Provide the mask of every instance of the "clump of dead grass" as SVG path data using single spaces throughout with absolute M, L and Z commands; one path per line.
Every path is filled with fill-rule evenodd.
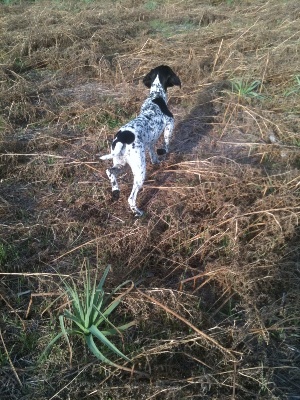
M 295 395 L 298 391 L 299 363 L 296 350 L 299 333 L 299 248 L 299 194 L 298 91 L 288 94 L 298 73 L 298 6 L 295 0 L 280 3 L 275 1 L 194 3 L 125 1 L 119 2 L 62 3 L 42 2 L 3 6 L 1 44 L 1 160 L 0 235 L 1 297 L 5 310 L 5 325 L 1 331 L 6 350 L 1 371 L 6 396 L 38 398 L 59 396 L 113 398 L 220 398 L 251 399 L 258 396 L 270 399 Z M 109 283 L 111 289 L 128 277 L 136 282 L 136 290 L 126 298 L 119 316 L 134 316 L 140 324 L 124 336 L 120 347 L 133 357 L 135 370 L 144 370 L 152 379 L 137 380 L 120 371 L 92 363 L 81 342 L 70 343 L 80 349 L 70 366 L 66 347 L 57 347 L 43 368 L 34 369 L 36 360 L 51 336 L 56 336 L 58 310 L 52 301 L 60 294 L 58 273 L 72 276 L 82 286 L 80 266 L 84 257 L 101 270 L 108 262 L 114 266 Z M 157 169 L 149 167 L 147 181 L 139 200 L 148 213 L 144 219 L 134 221 L 126 211 L 132 177 L 126 169 L 121 179 L 122 197 L 118 203 L 112 203 L 104 165 L 98 165 L 95 154 L 106 151 L 117 127 L 136 114 L 146 93 L 138 80 L 152 67 L 162 63 L 172 65 L 183 82 L 182 91 L 169 91 L 169 102 L 178 123 L 173 144 L 175 153 Z M 229 82 L 233 79 L 248 81 L 260 80 L 259 99 L 244 99 L 232 93 Z

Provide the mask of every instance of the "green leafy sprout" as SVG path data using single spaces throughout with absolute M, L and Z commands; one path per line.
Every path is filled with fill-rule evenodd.
M 291 88 L 285 91 L 284 95 L 287 97 L 292 95 L 300 93 L 300 74 L 294 76 L 294 86 Z
M 263 95 L 257 90 L 261 87 L 261 81 L 259 80 L 255 80 L 251 82 L 250 81 L 241 79 L 231 80 L 232 88 L 232 92 L 237 94 L 239 97 L 246 98 L 250 98 L 263 99 Z
M 74 281 L 72 286 L 64 282 L 65 286 L 65 293 L 68 297 L 72 305 L 73 312 L 65 310 L 63 314 L 59 316 L 61 331 L 48 345 L 42 354 L 41 358 L 44 358 L 57 340 L 64 336 L 70 349 L 69 334 L 82 335 L 89 349 L 97 358 L 103 362 L 113 366 L 118 366 L 104 355 L 95 342 L 95 338 L 100 341 L 102 345 L 127 361 L 131 360 L 119 350 L 107 337 L 111 335 L 118 334 L 132 326 L 137 322 L 133 321 L 117 327 L 116 327 L 107 319 L 120 303 L 122 299 L 134 286 L 131 281 L 126 281 L 113 290 L 111 294 L 107 295 L 103 289 L 105 281 L 110 269 L 110 264 L 105 270 L 98 285 L 96 287 L 96 278 L 91 285 L 90 269 L 87 266 L 83 293 L 79 293 Z M 128 289 L 119 295 L 112 301 L 111 300 L 115 293 L 128 284 L 131 284 Z M 71 320 L 75 328 L 67 329 L 64 320 Z M 99 330 L 100 324 L 104 325 L 104 330 Z

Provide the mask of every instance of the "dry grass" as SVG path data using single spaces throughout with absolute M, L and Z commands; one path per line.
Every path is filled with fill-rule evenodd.
M 2 319 L 0 323 L 0 386 L 3 399 L 252 399 L 295 399 L 299 397 L 300 366 L 299 361 L 299 267 L 300 263 L 299 146 L 299 30 L 300 9 L 297 0 L 277 1 L 144 1 L 135 0 L 84 2 L 42 1 L 0 3 L 0 105 L 0 186 L 0 291 Z M 138 221 L 131 218 L 126 199 L 131 188 L 131 174 L 126 170 L 121 180 L 122 197 L 118 203 L 112 203 L 104 163 L 99 163 L 96 154 L 105 152 L 117 128 L 136 114 L 147 92 L 139 81 L 145 72 L 161 63 L 169 64 L 181 78 L 183 89 L 169 90 L 170 106 L 175 115 L 176 125 L 171 155 L 158 168 L 149 165 L 147 181 L 138 201 L 147 215 Z M 58 317 L 63 307 L 60 276 L 71 277 L 81 286 L 85 258 L 93 267 L 93 273 L 100 276 L 107 264 L 112 264 L 108 290 L 129 278 L 137 284 L 118 310 L 117 323 L 137 319 L 138 325 L 116 340 L 118 348 L 132 359 L 132 363 L 124 363 L 122 370 L 100 365 L 76 338 L 71 342 L 73 357 L 70 365 L 68 346 L 62 340 L 53 350 L 48 360 L 39 366 L 37 361 L 42 351 L 59 330 Z M 231 82 L 249 83 L 258 80 L 257 96 L 247 97 L 235 92 Z

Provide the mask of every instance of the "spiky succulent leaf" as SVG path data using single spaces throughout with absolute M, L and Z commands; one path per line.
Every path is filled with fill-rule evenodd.
M 85 324 L 83 324 L 87 327 L 91 325 L 92 324 L 93 316 L 94 304 L 95 292 L 96 282 L 95 280 L 93 287 L 93 289 L 91 289 L 90 284 L 90 282 L 86 288 L 85 297 L 86 308 L 85 309 Z
M 76 317 L 80 318 L 82 322 L 80 323 L 84 324 L 84 311 L 82 306 L 81 301 L 79 297 L 77 288 L 74 283 L 73 289 L 71 286 L 70 286 L 66 284 L 67 293 L 72 303 L 73 310 Z
M 131 327 L 132 326 L 136 325 L 136 321 L 132 321 L 128 323 L 115 328 L 110 329 L 106 330 L 101 330 L 102 334 L 106 336 L 117 334 Z
M 81 332 L 77 330 L 72 329 L 68 329 L 64 332 L 61 332 L 54 337 L 49 343 L 44 350 L 38 360 L 39 361 L 40 361 L 45 358 L 53 346 L 61 337 L 65 336 L 65 332 L 67 335 L 74 334 L 80 334 Z
M 86 333 L 88 332 L 87 328 L 83 325 L 81 319 L 78 318 L 72 314 L 67 310 L 65 310 L 63 314 L 63 316 L 73 321 L 79 328 L 82 332 L 82 333 Z
M 111 268 L 111 267 L 112 266 L 108 265 L 105 270 L 103 274 L 97 287 L 96 291 L 100 291 L 103 290 L 103 287 L 107 276 Z
M 113 366 L 116 366 L 116 364 L 115 364 L 102 354 L 96 345 L 94 341 L 93 336 L 92 334 L 85 336 L 85 340 L 89 349 L 97 358 L 103 362 Z
M 112 297 L 123 287 L 127 285 L 129 284 L 127 283 L 132 283 L 132 281 L 128 280 L 127 280 L 115 288 L 110 294 L 106 296 L 105 301 L 104 299 L 103 304 L 104 306 L 109 303 Z M 123 293 L 116 298 L 121 297 L 122 297 L 127 293 L 125 292 Z
M 94 335 L 96 337 L 105 345 L 112 351 L 119 356 L 123 358 L 128 361 L 130 361 L 130 359 L 126 356 L 110 341 L 107 338 L 96 326 L 92 325 L 89 329 L 90 333 Z

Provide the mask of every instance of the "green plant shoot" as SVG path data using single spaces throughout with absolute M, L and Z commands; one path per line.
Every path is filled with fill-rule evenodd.
M 72 312 L 65 310 L 63 314 L 59 316 L 61 331 L 48 345 L 42 354 L 41 359 L 45 356 L 56 342 L 59 339 L 64 335 L 70 348 L 68 334 L 82 335 L 90 351 L 101 361 L 114 366 L 118 366 L 104 355 L 95 341 L 96 338 L 103 347 L 108 349 L 116 355 L 130 362 L 130 359 L 119 350 L 107 337 L 114 334 L 118 334 L 132 326 L 135 325 L 135 321 L 116 327 L 108 318 L 120 303 L 122 299 L 134 286 L 130 281 L 126 281 L 120 285 L 109 295 L 105 294 L 103 287 L 111 266 L 107 266 L 99 283 L 96 287 L 96 278 L 92 284 L 89 269 L 88 267 L 86 271 L 86 276 L 83 293 L 80 293 L 74 282 L 72 286 L 64 282 L 65 286 L 65 292 L 69 299 L 72 305 Z M 130 287 L 124 292 L 111 301 L 113 295 L 122 287 L 129 284 L 127 283 L 131 283 Z M 72 321 L 73 327 L 70 329 L 65 328 L 65 320 Z M 99 327 L 105 324 L 105 329 L 101 330 Z

